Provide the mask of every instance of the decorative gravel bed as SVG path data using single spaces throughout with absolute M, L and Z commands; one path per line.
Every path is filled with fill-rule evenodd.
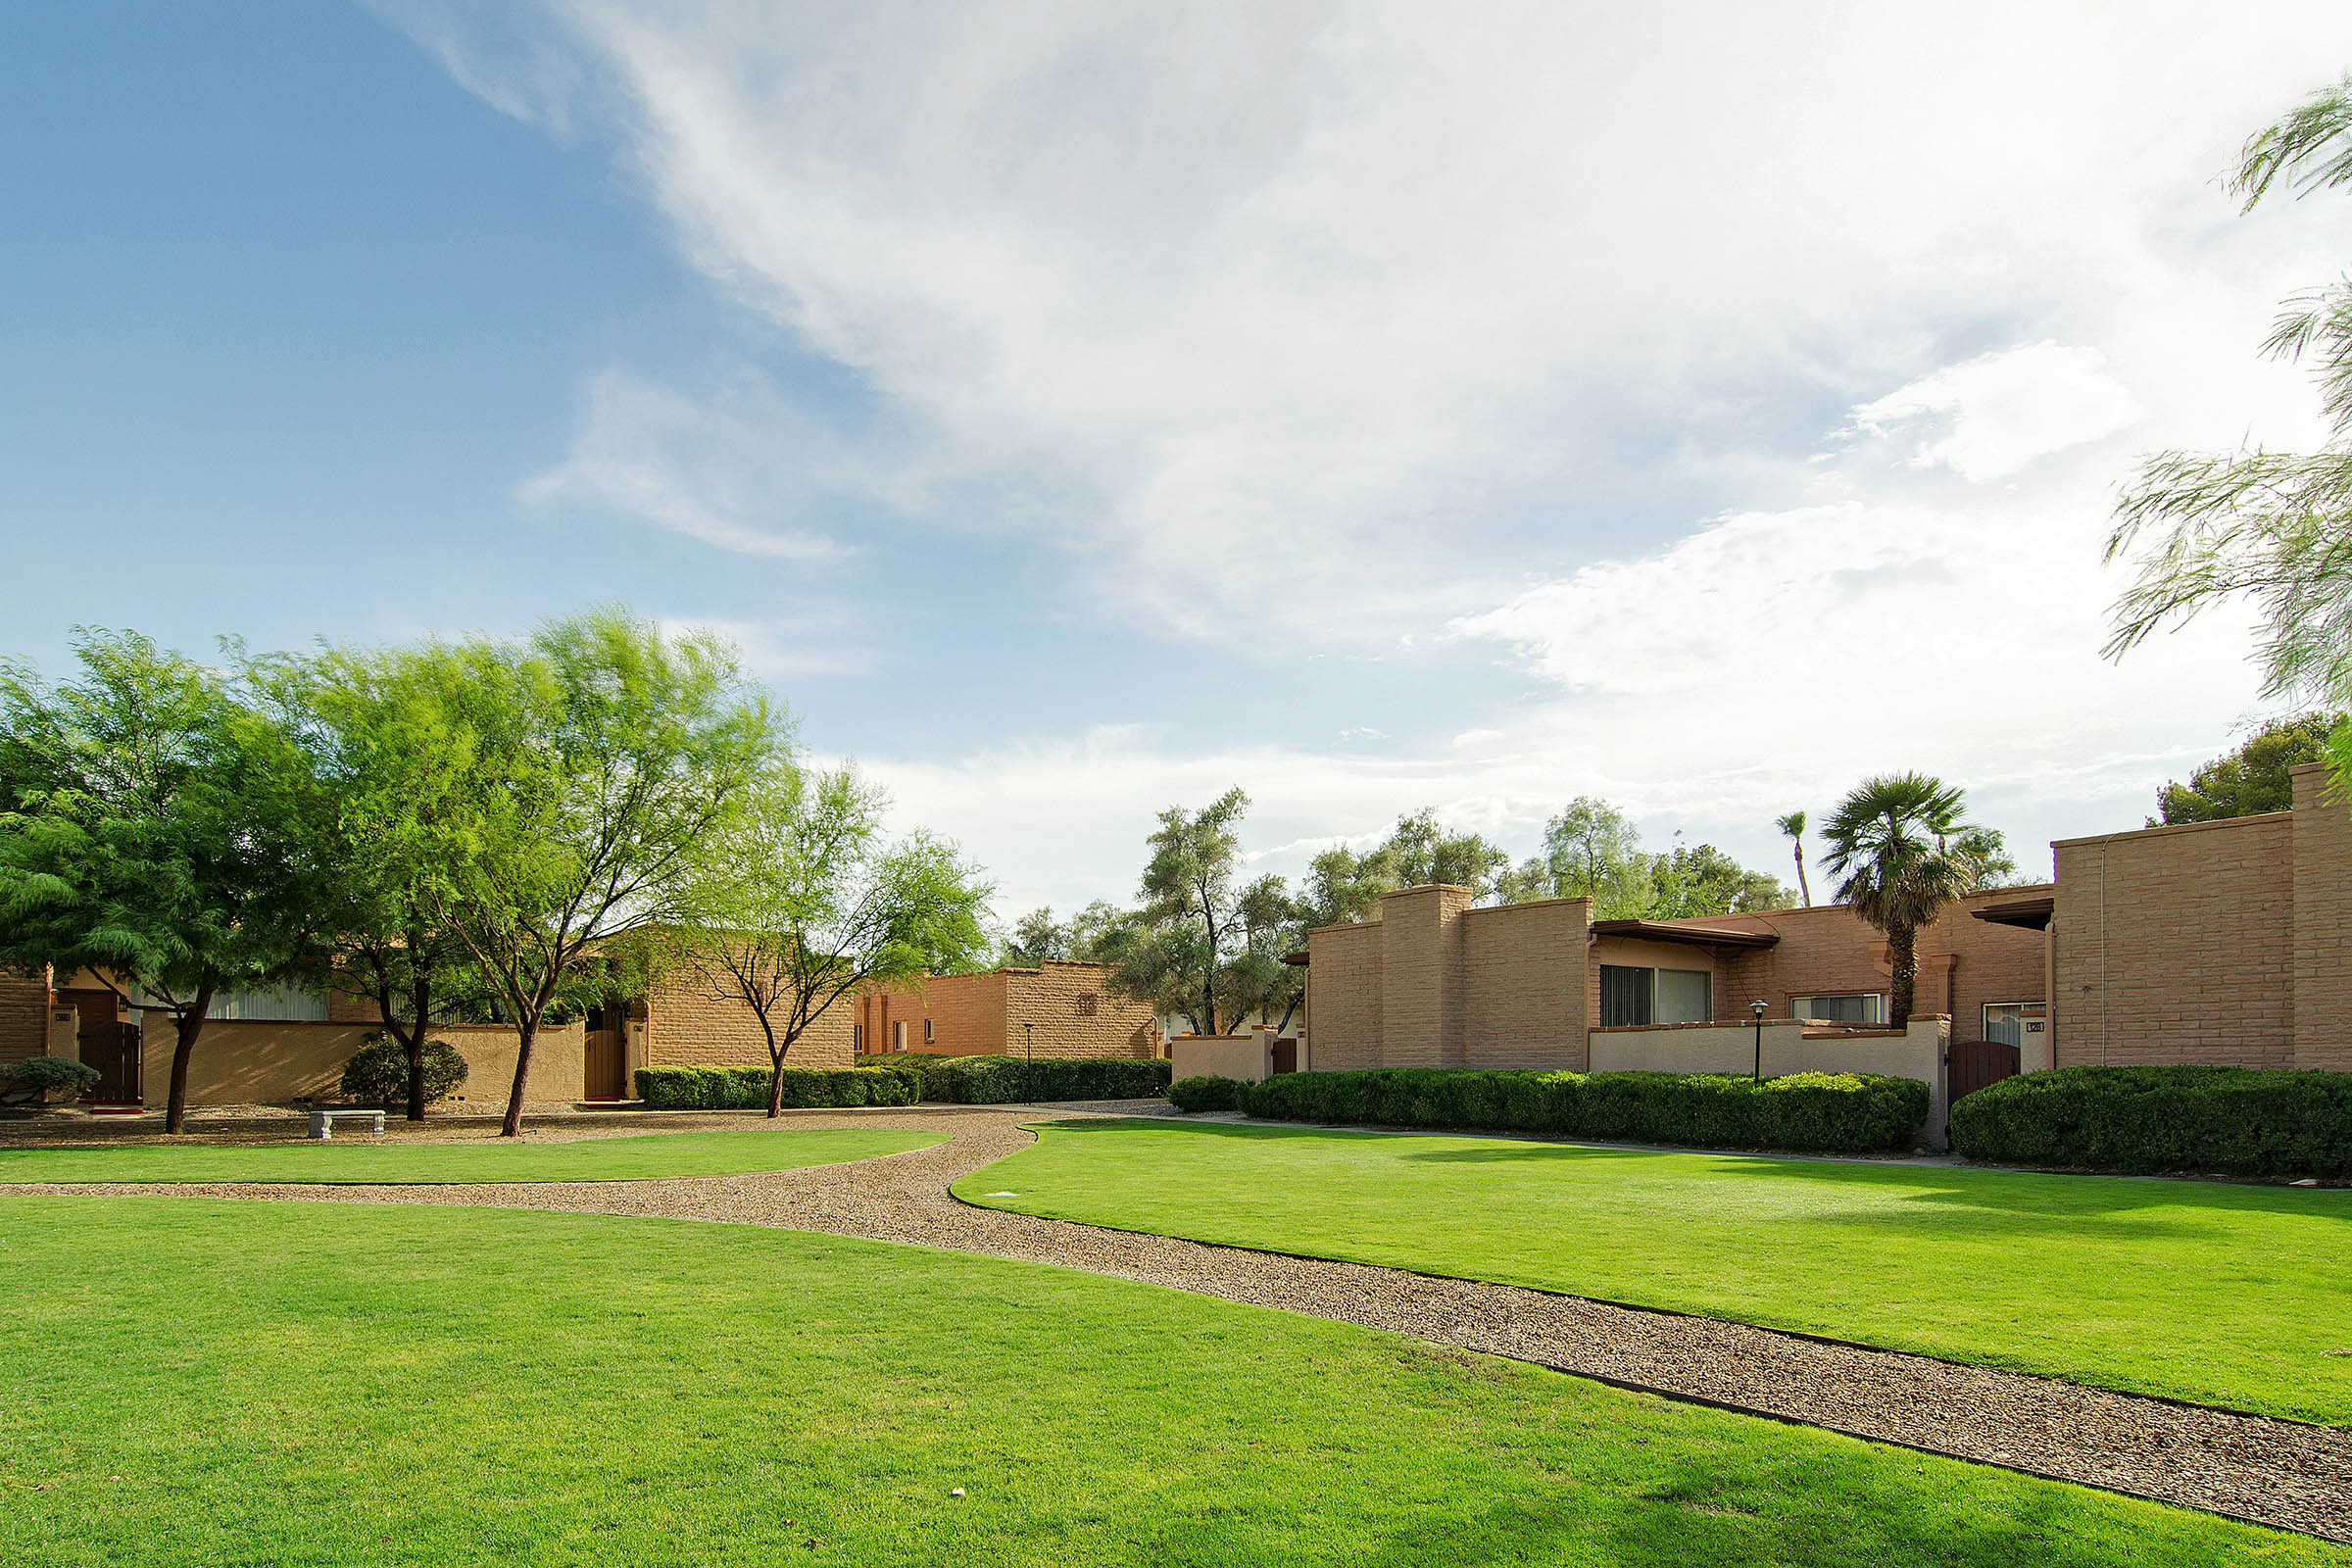
M 420 1202 L 540 1208 L 747 1223 L 933 1246 L 1065 1266 L 1385 1329 L 1629 1387 L 2089 1485 L 2337 1540 L 2352 1541 L 2352 1431 L 2247 1416 L 1717 1321 L 1378 1267 L 1284 1256 L 975 1208 L 952 1198 L 949 1184 L 1030 1144 L 1036 1108 L 802 1113 L 796 1124 L 906 1127 L 952 1134 L 947 1144 L 877 1159 L 789 1172 L 696 1179 L 416 1188 L 222 1185 L 10 1187 L 0 1192 L 134 1193 L 357 1202 Z M 1143 1106 L 1107 1104 L 1055 1114 L 1135 1114 Z

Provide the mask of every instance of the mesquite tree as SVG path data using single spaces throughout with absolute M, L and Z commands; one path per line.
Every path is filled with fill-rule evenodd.
M 785 762 L 767 770 L 747 795 L 745 807 L 712 836 L 691 902 L 694 926 L 681 934 L 688 963 L 714 998 L 746 1005 L 761 1026 L 771 1069 L 767 1114 L 780 1114 L 782 1071 L 793 1047 L 838 1001 L 855 992 L 965 969 L 987 950 L 985 915 L 991 889 L 950 845 L 919 832 L 895 846 L 882 838 L 885 797 L 847 766 L 815 775 Z
M 441 866 L 418 890 L 423 918 L 463 945 L 484 989 L 518 1032 L 518 1050 L 502 1135 L 518 1135 L 535 1039 L 545 1015 L 614 938 L 682 917 L 704 855 L 742 808 L 755 781 L 783 755 L 785 726 L 764 696 L 746 684 L 733 647 L 702 633 L 673 638 L 614 608 L 549 622 L 522 645 L 478 640 L 417 649 L 431 720 L 443 735 L 444 808 L 433 812 L 425 834 Z
M 271 984 L 301 964 L 324 906 L 324 871 L 301 828 L 308 807 L 308 773 L 298 748 L 242 682 L 130 633 L 79 632 L 80 677 L 50 687 L 20 666 L 0 666 L 0 964 L 23 970 L 89 971 L 127 1004 L 170 1019 L 173 1035 L 165 1130 L 177 1133 L 184 1121 L 190 1061 L 217 998 L 231 990 Z

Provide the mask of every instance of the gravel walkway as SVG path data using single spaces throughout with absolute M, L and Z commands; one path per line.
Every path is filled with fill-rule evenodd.
M 1372 1266 L 1298 1258 L 975 1208 L 952 1198 L 948 1184 L 1030 1144 L 1037 1108 L 799 1114 L 797 1125 L 908 1128 L 950 1133 L 943 1146 L 875 1159 L 780 1173 L 674 1180 L 410 1187 L 171 1184 L 0 1186 L 0 1193 L 147 1193 L 344 1202 L 416 1202 L 694 1218 L 906 1242 L 1064 1266 L 1398 1332 L 1630 1388 L 2098 1487 L 2337 1540 L 2352 1541 L 2352 1431 L 2247 1416 L 1724 1322 Z M 1116 1114 L 1136 1107 L 1100 1105 L 1083 1114 Z

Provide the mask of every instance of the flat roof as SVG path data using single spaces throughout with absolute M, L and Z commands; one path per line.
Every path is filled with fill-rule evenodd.
M 1984 921 L 2038 930 L 2047 929 L 2054 910 L 2054 896 L 2044 896 L 1992 904 L 1970 911 L 1973 917 Z
M 1697 926 L 1641 919 L 1611 919 L 1592 922 L 1591 929 L 1595 935 L 1629 937 L 1690 945 L 1720 947 L 1764 948 L 1776 945 L 1780 939 L 1776 933 Z

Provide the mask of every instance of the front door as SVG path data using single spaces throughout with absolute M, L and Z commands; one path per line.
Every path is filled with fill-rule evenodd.
M 137 1104 L 141 1100 L 139 1027 L 120 1018 L 119 1000 L 113 992 L 100 988 L 62 990 L 56 993 L 57 1004 L 74 1006 L 77 1013 L 77 1057 L 100 1074 L 100 1082 L 88 1098 L 96 1104 Z

